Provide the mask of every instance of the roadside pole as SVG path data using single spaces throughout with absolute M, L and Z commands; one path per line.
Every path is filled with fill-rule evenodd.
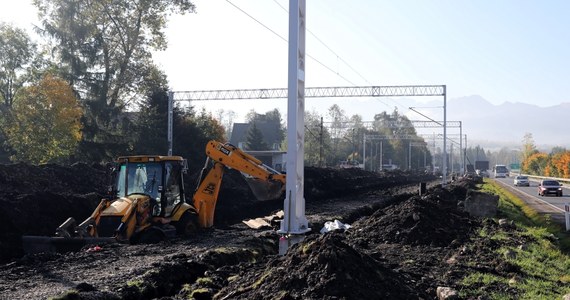
M 565 204 L 564 202 L 564 215 L 566 218 L 566 231 L 570 231 L 570 203 L 569 205 L 567 201 Z

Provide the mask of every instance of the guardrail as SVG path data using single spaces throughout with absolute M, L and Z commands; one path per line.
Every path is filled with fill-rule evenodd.
M 520 175 L 522 176 L 526 176 L 533 179 L 544 180 L 555 180 L 560 182 L 570 184 L 570 179 L 568 178 L 562 178 L 550 177 L 540 176 L 528 174 L 512 174 L 511 172 L 511 176 L 516 176 Z

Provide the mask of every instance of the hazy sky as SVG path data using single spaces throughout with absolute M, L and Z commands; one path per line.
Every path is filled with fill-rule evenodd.
M 521 102 L 543 106 L 550 106 L 570 101 L 568 86 L 570 79 L 570 1 L 562 0 L 532 1 L 528 0 L 429 0 L 353 0 L 307 0 L 307 27 L 306 52 L 313 58 L 307 58 L 306 71 L 306 86 L 400 85 L 447 84 L 448 99 L 478 94 L 495 105 L 507 102 Z M 168 29 L 169 49 L 156 55 L 156 61 L 167 73 L 172 89 L 176 91 L 190 90 L 287 87 L 287 44 L 282 38 L 288 38 L 288 0 L 194 0 L 198 13 L 171 18 Z M 24 27 L 37 22 L 35 11 L 29 0 L 0 0 L 0 20 Z M 220 108 L 238 110 L 255 108 L 259 112 L 265 112 L 266 107 L 256 102 L 242 101 L 230 104 L 218 103 Z M 352 101 L 369 101 L 380 105 L 370 110 L 390 110 L 398 100 L 359 100 Z M 333 103 L 322 100 L 312 100 L 307 105 L 308 110 L 329 107 Z M 284 107 L 284 101 L 278 101 Z

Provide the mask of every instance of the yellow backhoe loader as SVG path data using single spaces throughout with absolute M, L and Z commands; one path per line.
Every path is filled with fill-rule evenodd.
M 213 226 L 215 209 L 225 168 L 231 168 L 242 172 L 257 199 L 262 200 L 276 199 L 282 195 L 285 187 L 285 175 L 269 167 L 256 158 L 230 144 L 210 140 L 206 146 L 206 162 L 199 177 L 196 189 L 193 194 L 191 203 L 186 203 L 183 179 L 187 169 L 186 160 L 179 156 L 126 156 L 117 158 L 109 198 L 102 199 L 91 215 L 84 221 L 77 225 L 74 219 L 70 218 L 57 228 L 54 237 L 36 236 L 22 236 L 25 253 L 57 252 L 77 250 L 89 244 L 96 244 L 120 242 L 133 243 L 153 243 L 179 235 L 188 235 L 193 233 L 199 228 L 207 228 Z

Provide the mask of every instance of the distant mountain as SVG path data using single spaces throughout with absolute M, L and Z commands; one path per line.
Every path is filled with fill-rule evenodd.
M 541 107 L 531 104 L 506 102 L 500 105 L 493 105 L 480 96 L 471 96 L 452 99 L 448 101 L 447 120 L 462 120 L 463 131 L 471 141 L 481 144 L 489 143 L 498 146 L 509 146 L 520 147 L 523 137 L 527 132 L 532 134 L 536 144 L 540 148 L 550 148 L 554 146 L 570 147 L 570 131 L 567 124 L 570 113 L 570 102 L 550 107 Z
M 494 105 L 478 95 L 447 99 L 447 121 L 462 121 L 463 133 L 467 135 L 468 146 L 479 145 L 489 150 L 505 147 L 516 149 L 521 147 L 523 138 L 526 133 L 531 133 L 539 150 L 549 151 L 554 146 L 560 146 L 570 149 L 570 128 L 567 123 L 570 119 L 570 102 L 550 107 L 541 107 L 530 104 L 506 102 L 500 105 Z M 405 113 L 411 120 L 428 120 L 407 107 L 413 107 L 423 114 L 437 120 L 442 120 L 442 100 L 438 99 L 427 102 L 422 102 L 409 98 L 373 98 L 355 102 L 350 105 L 340 105 L 345 108 L 348 114 L 360 114 L 365 121 L 373 120 L 373 115 L 384 110 L 389 112 L 393 111 L 394 107 L 398 106 L 401 113 Z M 425 132 L 441 132 L 436 129 L 423 129 L 417 131 L 421 134 Z M 459 135 L 459 129 L 449 128 L 448 134 Z

